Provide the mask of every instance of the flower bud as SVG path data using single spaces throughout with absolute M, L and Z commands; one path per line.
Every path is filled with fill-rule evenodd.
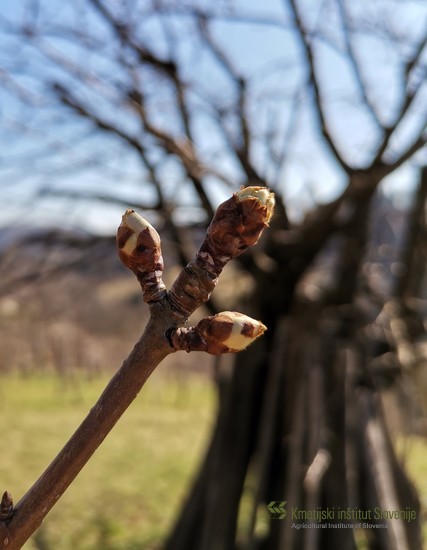
M 242 253 L 250 246 L 256 244 L 263 230 L 268 224 L 272 216 L 275 202 L 274 195 L 267 188 L 254 186 L 243 188 L 229 199 L 220 205 L 208 229 L 207 236 L 202 246 L 199 254 L 213 264 L 217 270 L 222 268 L 226 262 Z
M 225 311 L 218 314 L 202 319 L 196 326 L 196 331 L 200 334 L 207 344 L 206 352 L 216 354 L 230 352 L 237 352 L 243 350 L 256 339 L 264 333 L 267 327 L 264 324 L 241 313 L 228 311 Z
M 243 253 L 250 246 L 256 244 L 263 230 L 268 224 L 272 216 L 275 202 L 273 193 L 263 187 L 254 186 L 243 188 L 219 206 L 211 223 L 208 228 L 205 238 L 196 256 L 178 276 L 169 293 L 169 299 L 173 309 L 182 318 L 187 319 L 200 305 L 208 299 L 216 284 L 218 276 L 229 261 Z
M 137 213 L 131 209 L 127 209 L 125 213 L 122 217 L 122 222 L 118 229 L 116 239 L 119 256 L 124 265 L 133 271 L 146 272 L 163 271 L 163 261 L 161 251 L 161 243 L 160 236 L 151 224 Z
M 119 256 L 123 264 L 134 272 L 140 282 L 144 295 L 144 299 L 147 303 L 159 300 L 166 294 L 165 286 L 162 280 L 162 274 L 164 265 L 162 256 L 160 236 L 151 224 L 131 209 L 127 209 L 122 218 L 122 222 L 118 228 L 116 242 Z

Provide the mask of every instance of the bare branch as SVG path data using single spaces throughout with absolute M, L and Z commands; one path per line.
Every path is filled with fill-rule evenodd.
M 55 81 L 51 86 L 52 90 L 58 97 L 62 103 L 76 112 L 80 116 L 87 119 L 96 125 L 100 129 L 116 135 L 126 142 L 140 154 L 144 154 L 144 149 L 137 139 L 129 135 L 122 130 L 103 119 L 83 106 L 71 92 L 71 91 L 61 84 Z
M 427 30 L 426 32 L 419 42 L 412 55 L 408 59 L 405 65 L 405 73 L 406 79 L 408 79 L 412 71 L 419 62 L 420 62 L 421 56 L 426 47 L 427 43 Z
M 249 180 L 257 184 L 266 185 L 265 181 L 258 173 L 250 159 L 251 137 L 251 133 L 247 111 L 247 81 L 235 66 L 230 57 L 220 46 L 213 37 L 208 25 L 208 20 L 204 17 L 199 15 L 198 19 L 199 29 L 206 45 L 208 46 L 211 52 L 225 71 L 230 77 L 237 89 L 238 97 L 236 105 L 236 110 L 240 128 L 241 143 L 236 143 L 228 139 Z
M 292 29 L 292 22 L 278 16 L 271 16 L 270 14 L 258 12 L 255 14 L 249 11 L 240 10 L 235 12 L 231 10 L 220 10 L 211 9 L 189 6 L 175 4 L 171 7 L 160 2 L 156 2 L 156 9 L 161 13 L 172 15 L 178 17 L 187 17 L 196 14 L 197 16 L 210 21 L 229 21 L 239 23 L 243 23 L 251 25 L 271 27 L 281 29 Z
M 117 21 L 101 0 L 89 0 L 92 4 L 112 27 L 123 42 L 136 52 L 142 64 L 147 64 L 160 71 L 165 75 L 170 78 L 175 88 L 179 112 L 181 116 L 186 137 L 185 143 L 181 143 L 150 123 L 144 110 L 140 108 L 138 110 L 147 131 L 160 140 L 170 153 L 178 155 L 182 162 L 208 216 L 212 216 L 214 212 L 213 208 L 203 186 L 201 179 L 206 170 L 197 158 L 195 149 L 192 144 L 192 134 L 190 122 L 190 115 L 185 97 L 185 86 L 178 73 L 178 66 L 173 60 L 163 60 L 157 56 L 145 46 L 138 44 L 132 36 L 127 24 Z M 217 171 L 210 169 L 209 171 L 222 180 L 228 181 Z M 138 95 L 142 100 L 142 95 L 139 90 Z M 136 102 L 139 108 L 143 105 Z
M 131 206 L 140 210 L 160 210 L 161 206 L 158 201 L 156 204 L 141 203 L 133 198 L 126 199 L 121 198 L 115 195 L 114 196 L 101 193 L 78 191 L 71 191 L 63 189 L 62 190 L 45 188 L 39 191 L 39 196 L 53 196 L 81 200 L 96 201 L 128 207 Z
M 350 33 L 351 32 L 348 23 L 348 17 L 345 4 L 345 0 L 336 0 L 343 24 L 343 32 L 348 61 L 353 71 L 363 103 L 366 107 L 377 127 L 382 128 L 384 127 L 378 117 L 377 111 L 369 95 L 367 85 L 364 79 L 355 48 L 354 48 Z
M 385 171 L 384 175 L 391 173 L 398 168 L 403 164 L 410 159 L 420 150 L 426 145 L 427 141 L 427 135 L 423 134 L 405 151 L 394 161 L 388 164 L 383 164 Z
M 322 134 L 336 160 L 341 167 L 347 174 L 351 174 L 351 169 L 344 160 L 342 156 L 339 152 L 331 135 L 328 126 L 324 113 L 315 63 L 315 55 L 310 40 L 298 11 L 295 0 L 289 0 L 289 4 L 292 10 L 295 19 L 296 27 L 304 52 L 309 69 L 309 78 L 313 91 L 314 96 L 315 112 L 320 128 Z
M 404 83 L 406 90 L 399 110 L 395 117 L 393 122 L 384 129 L 383 139 L 378 148 L 373 164 L 380 162 L 384 153 L 389 146 L 392 135 L 408 113 L 418 95 L 425 80 L 424 78 L 419 78 L 415 85 L 411 87 Z M 405 67 L 406 79 L 406 83 L 411 72 L 418 63 L 427 44 L 427 31 L 424 36 L 420 41 L 414 53 L 407 62 Z M 402 155 L 402 162 L 399 163 L 398 166 L 413 155 L 422 145 L 418 139 L 414 149 L 408 149 L 408 154 Z
M 203 167 L 196 158 L 193 158 L 194 149 L 192 145 L 187 142 L 180 142 L 172 138 L 165 132 L 157 128 L 146 119 L 144 111 L 142 107 L 139 111 L 144 121 L 145 128 L 149 134 L 160 140 L 168 152 L 179 157 L 191 178 L 202 201 L 202 205 L 207 213 L 211 212 L 213 209 L 207 196 L 200 179 L 203 173 L 209 172 L 209 169 Z M 63 104 L 74 110 L 78 115 L 91 121 L 100 129 L 108 132 L 114 134 L 126 142 L 139 153 L 145 164 L 147 164 L 145 148 L 142 145 L 139 140 L 97 115 L 82 104 L 69 90 L 59 83 L 54 83 L 51 88 L 57 95 Z M 218 177 L 221 176 L 213 169 L 213 174 Z
M 133 49 L 137 53 L 139 58 L 142 63 L 147 63 L 167 76 L 174 78 L 177 70 L 175 63 L 169 60 L 163 60 L 151 52 L 148 48 L 137 43 L 130 34 L 130 30 L 127 24 L 116 20 L 112 13 L 107 8 L 102 0 L 89 0 L 92 5 L 115 31 L 122 42 Z

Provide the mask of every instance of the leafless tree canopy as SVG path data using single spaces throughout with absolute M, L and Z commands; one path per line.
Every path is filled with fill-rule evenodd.
M 269 522 L 268 534 L 258 534 L 259 505 L 278 498 L 304 507 L 329 506 L 395 509 L 418 506 L 417 496 L 397 461 L 388 433 L 380 401 L 380 387 L 419 375 L 426 361 L 419 345 L 425 316 L 426 188 L 425 154 L 427 111 L 426 77 L 427 8 L 419 1 L 284 0 L 275 5 L 253 2 L 205 2 L 80 0 L 70 3 L 30 0 L 5 10 L 0 17 L 1 42 L 0 73 L 3 124 L 12 155 L 3 155 L 0 178 L 11 201 L 20 189 L 32 189 L 26 196 L 52 196 L 123 203 L 154 211 L 176 243 L 182 262 L 189 256 L 182 227 L 183 222 L 207 222 L 220 198 L 248 183 L 274 188 L 279 202 L 271 230 L 255 253 L 241 257 L 240 265 L 255 281 L 249 307 L 269 326 L 268 339 L 255 345 L 253 353 L 239 357 L 231 379 L 218 372 L 221 406 L 212 441 L 197 479 L 168 542 L 168 549 L 235 549 L 239 505 L 245 483 L 252 481 L 250 525 L 239 536 L 244 548 L 355 548 L 357 535 L 350 530 L 295 531 L 288 522 Z M 396 522 L 367 534 L 369 548 L 421 549 L 419 523 Z M 389 176 L 407 192 L 416 187 L 407 219 L 399 227 L 399 246 L 386 235 L 397 231 L 389 212 L 385 214 L 379 190 Z
M 4 109 L 2 119 L 15 153 L 4 157 L 2 180 L 31 181 L 39 191 L 42 182 L 62 181 L 70 194 L 101 194 L 102 200 L 125 192 L 129 183 L 138 183 L 144 190 L 141 206 L 165 208 L 175 203 L 177 185 L 183 202 L 195 205 L 193 190 L 198 194 L 196 204 L 211 214 L 216 195 L 247 181 L 267 183 L 294 201 L 299 190 L 309 202 L 358 185 L 353 182 L 359 171 L 372 173 L 372 186 L 399 167 L 423 147 L 426 112 L 425 82 L 425 9 L 416 2 L 358 2 L 326 1 L 319 3 L 285 1 L 274 8 L 225 1 L 217 6 L 204 3 L 147 2 L 84 0 L 65 5 L 32 0 L 6 10 L 0 20 L 3 44 L 0 68 Z M 22 133 L 32 140 L 31 145 L 23 144 Z M 311 195 L 304 187 L 306 183 L 312 183 Z M 104 130 L 105 137 L 100 139 L 98 129 Z

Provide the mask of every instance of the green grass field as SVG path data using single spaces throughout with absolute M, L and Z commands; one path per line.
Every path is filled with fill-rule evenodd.
M 215 393 L 208 378 L 185 373 L 179 377 L 163 373 L 160 369 L 150 379 L 139 396 L 79 476 L 51 512 L 33 539 L 24 546 L 24 550 L 147 550 L 159 548 L 185 495 L 209 437 L 215 406 Z M 16 502 L 31 485 L 60 449 L 91 407 L 107 382 L 107 378 L 79 378 L 61 379 L 48 375 L 26 376 L 0 376 L 1 449 L 0 458 L 0 491 L 10 490 Z M 423 505 L 427 508 L 427 443 L 420 439 L 399 441 L 399 452 L 403 454 L 411 477 L 417 485 Z
M 155 373 L 132 405 L 72 485 L 47 517 L 34 539 L 23 546 L 27 550 L 90 550 L 152 549 L 157 547 L 173 521 L 175 513 L 184 497 L 209 435 L 215 399 L 212 387 L 208 379 L 192 375 L 179 379 Z M 26 377 L 0 377 L 0 408 L 1 418 L 0 491 L 9 490 L 16 502 L 31 485 L 60 449 L 96 400 L 108 379 L 83 380 L 75 379 L 66 381 L 50 376 Z

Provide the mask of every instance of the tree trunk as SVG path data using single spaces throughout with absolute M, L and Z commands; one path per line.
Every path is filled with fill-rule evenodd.
M 417 494 L 397 460 L 386 426 L 377 381 L 368 367 L 377 351 L 370 339 L 363 336 L 365 327 L 376 320 L 381 308 L 365 295 L 361 274 L 369 238 L 369 210 L 373 193 L 366 193 L 353 204 L 356 213 L 345 227 L 331 231 L 337 238 L 328 272 L 330 286 L 319 283 L 314 268 L 310 274 L 303 265 L 313 267 L 316 255 L 309 242 L 291 264 L 285 248 L 275 251 L 271 241 L 269 254 L 278 261 L 275 272 L 254 271 L 257 281 L 256 291 L 245 307 L 255 317 L 259 316 L 268 327 L 267 337 L 236 357 L 232 375 L 220 377 L 218 417 L 210 445 L 198 475 L 165 546 L 165 550 L 221 550 L 244 549 L 329 550 L 333 548 L 356 549 L 357 539 L 364 536 L 370 549 L 422 550 Z M 346 524 L 340 527 L 296 529 L 293 512 L 297 510 L 334 510 L 334 520 L 306 520 L 302 523 Z M 376 519 L 373 512 L 376 507 L 386 511 L 411 510 L 416 514 L 416 521 Z M 286 502 L 287 517 L 278 521 L 266 508 L 272 501 Z M 325 220 L 327 226 L 335 212 L 327 212 Z M 327 243 L 328 230 L 323 228 L 324 239 L 323 249 Z M 365 529 L 347 528 L 366 523 Z

